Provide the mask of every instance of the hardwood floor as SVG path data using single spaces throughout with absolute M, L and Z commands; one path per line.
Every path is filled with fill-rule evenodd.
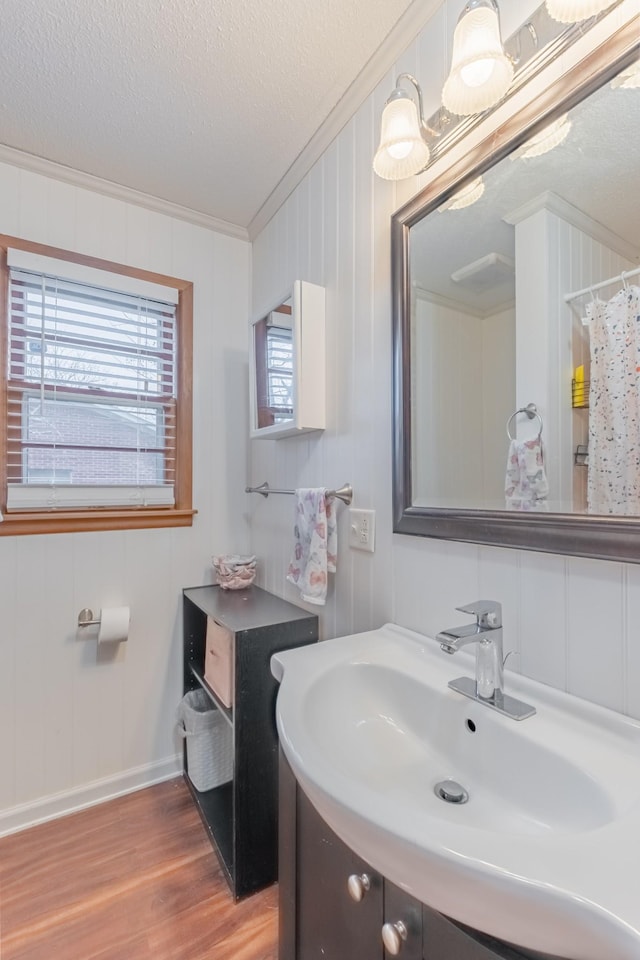
M 277 960 L 277 884 L 235 905 L 185 784 L 178 778 L 0 840 L 0 960 L 255 960 Z

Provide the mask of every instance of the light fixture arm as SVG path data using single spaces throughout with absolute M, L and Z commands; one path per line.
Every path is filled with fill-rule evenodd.
M 528 32 L 532 42 L 535 51 L 538 49 L 538 37 L 536 29 L 531 21 L 527 21 L 520 27 L 515 36 L 516 50 L 515 55 L 507 54 L 514 66 L 519 66 L 522 59 L 522 51 L 521 36 L 524 29 Z
M 418 106 L 418 110 L 420 126 L 423 135 L 432 136 L 439 136 L 439 132 L 430 127 L 426 122 L 424 116 L 424 112 L 423 97 L 421 87 L 419 83 L 415 77 L 408 73 L 404 72 L 399 74 L 396 80 L 396 86 L 394 91 L 389 99 L 392 99 L 396 95 L 402 95 L 400 92 L 402 88 L 400 86 L 402 80 L 406 78 L 414 87 L 417 94 Z

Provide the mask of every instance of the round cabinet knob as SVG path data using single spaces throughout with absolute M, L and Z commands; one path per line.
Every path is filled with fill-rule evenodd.
M 407 938 L 407 930 L 405 925 L 401 920 L 394 923 L 387 922 L 382 926 L 382 938 L 385 949 L 390 955 L 395 956 L 400 953 L 403 944 Z
M 369 891 L 371 885 L 370 880 L 367 874 L 357 875 L 358 874 L 353 874 L 348 877 L 347 886 L 349 894 L 354 901 L 359 902 L 362 900 L 366 892 Z

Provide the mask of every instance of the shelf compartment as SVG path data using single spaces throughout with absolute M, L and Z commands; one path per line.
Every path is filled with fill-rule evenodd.
M 234 874 L 233 813 L 233 790 L 231 781 L 205 792 L 198 791 L 185 772 L 184 779 L 192 795 L 211 842 L 217 852 L 228 882 L 232 885 Z
M 228 723 L 233 727 L 233 709 L 224 705 L 215 692 L 205 679 L 201 672 L 192 664 L 189 665 L 190 672 L 197 682 L 207 694 L 220 712 L 225 718 Z

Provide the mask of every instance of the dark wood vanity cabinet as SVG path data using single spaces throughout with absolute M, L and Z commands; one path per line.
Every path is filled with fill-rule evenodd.
M 522 951 L 494 938 L 458 924 L 426 906 L 423 906 L 423 960 L 545 960 L 541 955 Z M 554 960 L 550 956 L 546 960 Z
M 298 916 L 297 924 L 298 956 L 306 958 L 331 958 L 335 960 L 351 960 L 356 957 L 375 957 L 379 939 L 377 920 L 382 908 L 383 891 L 381 877 L 371 873 L 371 888 L 360 903 L 355 903 L 346 893 L 346 878 L 353 874 L 361 876 L 369 867 L 329 831 L 313 809 L 302 809 L 298 807 L 297 853 L 300 865 L 309 864 L 311 869 L 299 869 L 296 895 Z M 304 807 L 306 798 L 301 794 L 300 805 Z
M 201 586 L 183 590 L 183 671 L 184 693 L 201 687 L 232 729 L 233 773 L 230 781 L 206 791 L 198 791 L 187 777 L 185 752 L 185 778 L 235 898 L 241 898 L 275 881 L 277 877 L 278 746 L 275 718 L 276 682 L 271 673 L 270 660 L 273 653 L 315 642 L 318 638 L 318 620 L 317 616 L 255 586 L 236 591 L 224 590 L 217 586 Z M 232 635 L 233 703 L 227 707 L 205 679 L 205 658 L 208 617 Z
M 454 922 L 421 903 L 387 880 L 349 849 L 322 819 L 297 783 L 282 752 L 280 756 L 279 845 L 280 945 L 279 960 L 389 960 L 396 955 L 402 960 L 558 960 L 547 955 L 525 951 Z M 406 934 L 397 954 L 386 951 L 382 937 L 383 924 L 403 924 Z M 360 900 L 353 899 L 348 890 L 349 877 L 361 878 L 367 876 L 369 887 Z

